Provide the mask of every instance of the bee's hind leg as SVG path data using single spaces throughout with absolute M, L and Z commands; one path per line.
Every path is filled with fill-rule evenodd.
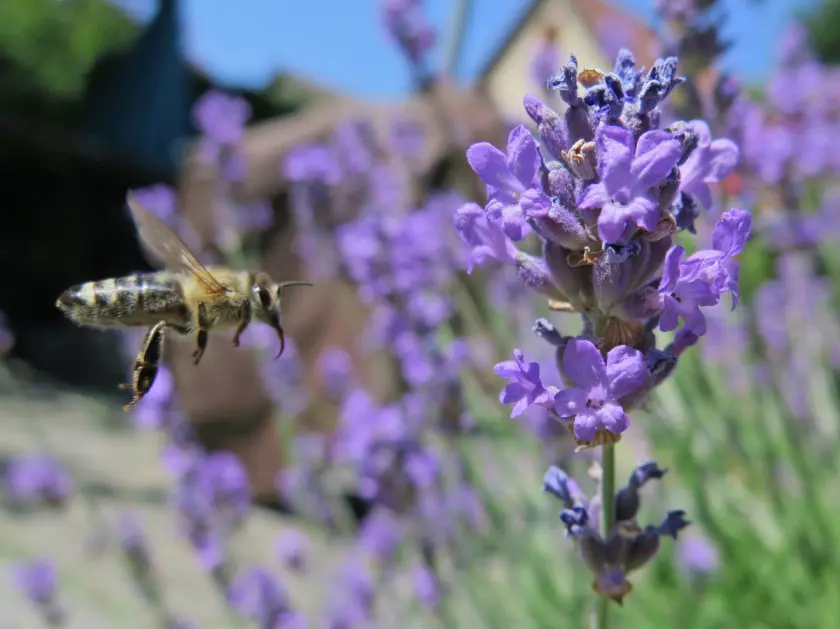
M 150 390 L 155 380 L 158 370 L 163 351 L 164 333 L 166 326 L 166 322 L 159 322 L 149 329 L 136 359 L 132 375 L 132 383 L 120 385 L 120 389 L 130 389 L 133 393 L 133 399 L 124 406 L 124 410 L 128 411 L 143 399 Z
M 206 349 L 208 341 L 208 334 L 206 316 L 206 306 L 202 303 L 198 303 L 197 322 L 198 329 L 196 337 L 197 347 L 192 356 L 193 358 L 194 365 L 198 365 Z

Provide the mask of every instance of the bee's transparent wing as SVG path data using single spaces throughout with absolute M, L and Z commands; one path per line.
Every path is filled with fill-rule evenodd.
M 128 194 L 127 201 L 129 208 L 136 225 L 141 242 L 166 268 L 176 271 L 186 271 L 196 278 L 210 295 L 221 294 L 227 290 L 199 261 L 186 244 L 159 218 L 140 204 L 134 195 Z

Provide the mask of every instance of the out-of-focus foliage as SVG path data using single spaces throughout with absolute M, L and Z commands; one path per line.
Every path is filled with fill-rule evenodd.
M 100 56 L 127 45 L 137 32 L 137 27 L 122 10 L 106 0 L 13 0 L 0 3 L 0 91 L 4 98 L 40 95 L 51 97 L 74 98 L 84 89 L 87 74 Z
M 840 0 L 821 0 L 815 9 L 807 14 L 805 22 L 815 49 L 824 62 L 830 64 L 840 63 Z

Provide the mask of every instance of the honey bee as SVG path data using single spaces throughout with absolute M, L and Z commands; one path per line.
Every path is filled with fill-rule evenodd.
M 136 225 L 140 241 L 151 261 L 164 270 L 84 283 L 70 287 L 59 296 L 55 304 L 72 321 L 78 325 L 101 328 L 149 327 L 133 367 L 132 381 L 119 387 L 132 390 L 133 398 L 124 408 L 127 412 L 150 391 L 154 383 L 162 356 L 165 332 L 171 330 L 181 335 L 195 335 L 197 346 L 193 354 L 193 363 L 198 365 L 207 346 L 209 331 L 235 328 L 233 343 L 238 348 L 241 336 L 253 318 L 276 330 L 280 346 L 276 359 L 282 355 L 285 345 L 284 331 L 281 322 L 281 297 L 284 287 L 313 285 L 300 281 L 275 282 L 263 271 L 242 271 L 221 267 L 205 268 L 182 240 L 161 220 L 129 194 L 126 202 Z

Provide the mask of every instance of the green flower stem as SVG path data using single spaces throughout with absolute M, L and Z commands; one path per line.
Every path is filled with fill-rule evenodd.
M 601 527 L 602 537 L 606 538 L 615 521 L 615 449 L 613 445 L 602 446 L 601 507 Z M 596 613 L 596 629 L 609 629 L 609 598 L 600 596 Z

